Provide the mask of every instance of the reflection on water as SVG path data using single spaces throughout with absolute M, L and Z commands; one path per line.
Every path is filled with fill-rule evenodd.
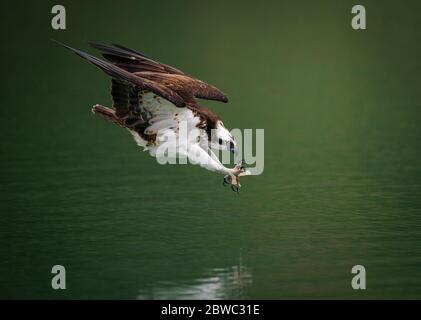
M 199 300 L 206 299 L 212 300 L 225 299 L 243 299 L 247 298 L 246 291 L 246 287 L 252 283 L 252 275 L 251 271 L 240 263 L 238 266 L 234 266 L 227 268 L 217 268 L 209 270 L 203 277 L 194 280 L 190 282 L 181 283 L 165 282 L 158 282 L 155 286 L 144 289 L 140 289 L 137 299 L 141 300 L 152 299 L 164 300 L 169 299 L 195 299 Z

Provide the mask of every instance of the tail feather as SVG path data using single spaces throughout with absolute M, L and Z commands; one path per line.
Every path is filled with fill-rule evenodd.
M 114 110 L 103 106 L 98 104 L 97 104 L 92 107 L 92 112 L 104 118 L 109 121 L 110 121 L 120 126 L 125 127 L 123 123 L 122 124 L 122 119 L 118 118 Z

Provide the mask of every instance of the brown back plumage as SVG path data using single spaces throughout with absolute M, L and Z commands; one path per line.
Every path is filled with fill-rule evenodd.
M 127 71 L 141 78 L 147 79 L 160 84 L 172 90 L 182 97 L 185 103 L 190 104 L 195 103 L 195 98 L 214 100 L 223 102 L 227 102 L 228 98 L 217 88 L 193 77 L 173 67 L 164 64 L 147 57 L 143 54 L 119 45 L 110 46 L 102 44 L 90 43 L 93 47 L 101 51 L 104 58 L 111 62 L 118 67 Z
M 142 91 L 149 91 L 171 102 L 177 107 L 186 107 L 190 109 L 202 119 L 201 126 L 210 132 L 215 126 L 219 119 L 217 115 L 208 109 L 198 104 L 196 98 L 227 102 L 228 98 L 217 88 L 193 77 L 175 68 L 152 59 L 139 52 L 117 44 L 109 45 L 90 43 L 93 47 L 101 51 L 104 58 L 110 62 L 104 61 L 84 52 L 66 45 L 59 43 L 101 69 L 105 73 L 112 77 L 111 93 L 113 100 L 113 107 L 115 111 L 112 115 L 99 108 L 93 110 L 108 118 L 113 118 L 113 122 L 117 122 L 121 125 L 129 127 L 142 129 L 147 126 L 146 116 L 142 114 L 141 101 Z

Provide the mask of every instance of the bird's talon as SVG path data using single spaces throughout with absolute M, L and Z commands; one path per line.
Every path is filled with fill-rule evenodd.
M 223 179 L 223 186 L 225 187 L 231 183 L 231 180 L 229 176 L 225 176 Z

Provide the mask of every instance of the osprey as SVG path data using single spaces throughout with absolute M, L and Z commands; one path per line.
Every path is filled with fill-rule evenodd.
M 90 43 L 93 47 L 101 51 L 105 61 L 79 50 L 58 42 L 61 45 L 98 67 L 104 72 L 111 77 L 112 109 L 98 104 L 93 106 L 92 112 L 128 130 L 133 136 L 138 145 L 149 151 L 152 156 L 157 156 L 158 149 L 164 142 L 163 136 L 169 129 L 178 137 L 182 123 L 186 128 L 188 138 L 186 142 L 173 146 L 177 156 L 182 156 L 193 161 L 208 170 L 224 174 L 223 186 L 230 185 L 233 190 L 238 192 L 240 187 L 240 177 L 251 174 L 243 166 L 241 161 L 232 168 L 225 167 L 211 149 L 224 150 L 237 153 L 237 144 L 233 137 L 216 114 L 197 102 L 196 98 L 214 100 L 226 103 L 228 99 L 220 90 L 177 69 L 154 60 L 141 53 L 117 44 L 109 45 Z

